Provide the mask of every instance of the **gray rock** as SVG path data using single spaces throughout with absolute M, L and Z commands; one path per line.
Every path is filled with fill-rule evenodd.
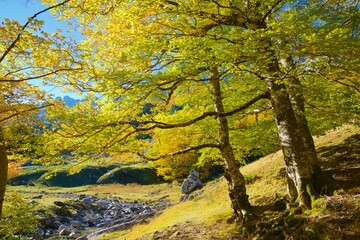
M 74 228 L 83 228 L 83 223 L 79 221 L 75 220 L 74 220 L 70 222 L 70 225 Z
M 190 193 L 196 189 L 202 186 L 202 184 L 199 178 L 199 173 L 195 170 L 191 170 L 188 177 L 184 180 L 181 186 L 181 191 L 183 194 L 187 194 Z
M 32 234 L 32 238 L 36 240 L 39 240 L 44 239 L 45 231 L 41 228 L 36 228 L 34 232 Z
M 54 221 L 53 224 L 54 227 L 58 229 L 60 229 L 58 228 L 62 225 L 60 221 Z
M 92 202 L 90 198 L 83 198 L 82 201 L 83 203 L 89 206 L 91 206 Z
M 65 236 L 69 235 L 72 231 L 71 228 L 65 225 L 61 225 L 58 230 L 59 232 L 59 236 Z
M 71 212 L 71 216 L 74 217 L 80 216 L 79 215 L 78 211 L 75 210 Z
M 105 210 L 109 208 L 110 206 L 110 201 L 106 200 L 99 200 L 95 202 L 97 203 L 96 204 L 101 208 L 99 209 Z
M 69 239 L 76 239 L 80 237 L 81 235 L 75 231 L 72 231 L 68 236 Z

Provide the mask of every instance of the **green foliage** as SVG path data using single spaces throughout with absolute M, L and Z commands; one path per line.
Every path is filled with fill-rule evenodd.
M 294 77 L 300 80 L 300 92 L 304 92 L 309 124 L 313 133 L 318 134 L 347 122 L 358 121 L 359 105 L 359 71 L 357 17 L 360 9 L 348 1 L 330 1 L 323 4 L 316 1 L 250 1 L 246 5 L 241 1 L 176 1 L 175 5 L 168 1 L 121 1 L 112 6 L 112 1 L 75 0 L 68 3 L 58 14 L 64 19 L 77 19 L 83 35 L 88 39 L 77 46 L 82 52 L 82 76 L 71 76 L 76 82 L 75 87 L 82 88 L 98 94 L 87 94 L 88 100 L 71 109 L 56 106 L 48 111 L 55 131 L 46 134 L 44 152 L 55 159 L 60 152 L 71 151 L 80 161 L 105 151 L 120 161 L 141 160 L 137 154 L 156 157 L 203 144 L 218 144 L 219 127 L 214 115 L 192 122 L 197 117 L 215 110 L 209 78 L 213 67 L 220 69 L 221 98 L 226 112 L 235 109 L 267 89 L 264 79 L 273 77 L 290 88 Z M 280 147 L 269 102 L 265 98 L 242 111 L 228 117 L 231 145 L 240 164 L 247 158 L 252 149 L 259 149 L 264 156 Z M 177 178 L 183 175 L 195 164 L 199 168 L 222 162 L 218 149 L 205 149 L 198 150 L 199 156 L 165 156 L 155 164 L 159 173 L 169 179 Z M 265 68 L 271 61 L 276 61 L 280 71 L 270 73 Z M 260 53 L 269 45 L 274 54 L 273 58 Z M 283 58 L 290 58 L 294 66 L 286 66 L 281 63 Z M 151 103 L 152 110 L 144 112 L 144 107 Z M 56 0 L 42 0 L 47 4 L 55 4 Z
M 187 177 L 189 173 L 190 170 L 194 168 L 194 166 L 197 162 L 197 154 L 195 153 L 190 153 L 188 154 L 184 154 L 180 156 L 173 156 L 165 157 L 156 161 L 152 163 L 153 167 L 157 169 L 157 174 L 161 176 L 166 180 L 181 180 Z
M 27 200 L 23 198 L 23 196 L 17 193 L 10 193 L 5 199 L 4 211 L 3 216 L 0 220 L 0 235 L 1 239 L 5 239 L 14 240 L 19 239 L 21 234 L 33 232 L 38 224 L 36 216 L 34 214 L 34 208 L 37 206 L 34 204 L 30 204 Z
M 9 161 L 18 161 L 23 162 L 37 157 L 37 150 L 41 147 L 39 142 L 41 125 L 43 124 L 36 115 L 30 115 L 26 117 L 27 123 L 16 123 L 16 122 L 8 128 L 4 130 L 4 134 L 7 141 L 8 157 Z

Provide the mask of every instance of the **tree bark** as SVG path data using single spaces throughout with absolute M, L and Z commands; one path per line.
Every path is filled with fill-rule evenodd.
M 270 93 L 270 98 L 276 125 L 277 125 L 278 133 L 281 143 L 285 164 L 285 168 L 287 173 L 288 189 L 288 193 L 292 201 L 298 201 L 303 206 L 307 208 L 311 208 L 312 198 L 317 196 L 314 187 L 315 184 L 312 173 L 312 161 L 306 153 L 305 154 L 306 148 L 302 138 L 302 132 L 298 124 L 286 85 L 280 77 L 280 66 L 275 52 L 272 48 L 272 42 L 268 39 L 264 39 L 260 43 L 261 45 L 258 50 L 262 57 L 265 80 L 267 88 Z M 256 27 L 262 28 L 266 28 L 265 24 Z
M 224 162 L 225 170 L 225 177 L 228 183 L 229 196 L 231 200 L 233 210 L 236 218 L 241 221 L 244 221 L 244 216 L 246 213 L 251 211 L 252 207 L 248 200 L 248 196 L 246 193 L 245 179 L 241 173 L 238 166 L 237 167 L 235 156 L 230 142 L 229 133 L 228 122 L 225 116 L 218 115 L 217 118 L 219 129 L 219 142 L 221 154 Z M 212 91 L 215 103 L 215 111 L 219 113 L 223 113 L 225 112 L 222 100 L 222 96 L 221 91 L 220 82 L 218 69 L 215 66 L 212 70 L 212 75 L 210 80 L 213 88 Z
M 313 180 L 314 188 L 317 194 L 331 194 L 333 190 L 333 183 L 331 177 L 326 175 L 322 170 L 319 164 L 316 150 L 312 135 L 309 128 L 305 110 L 305 99 L 303 93 L 303 87 L 298 77 L 292 75 L 288 80 L 288 90 L 290 94 L 290 99 L 292 106 L 294 110 L 295 117 L 301 132 L 302 140 L 304 144 L 305 149 L 304 153 L 311 163 L 312 176 Z M 295 67 L 292 58 L 288 56 L 281 59 L 281 63 L 284 69 L 287 70 Z
M 5 142 L 2 129 L 0 126 L 0 219 L 2 215 L 3 204 L 5 195 L 5 192 L 7 183 L 8 167 L 8 163 L 6 149 Z

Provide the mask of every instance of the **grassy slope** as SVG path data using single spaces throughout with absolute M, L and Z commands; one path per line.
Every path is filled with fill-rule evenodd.
M 230 202 L 227 192 L 227 186 L 224 177 L 207 184 L 204 188 L 204 193 L 193 200 L 175 204 L 167 209 L 151 221 L 147 223 L 135 226 L 131 229 L 103 236 L 101 239 L 163 239 L 231 239 L 236 233 L 236 225 L 227 220 L 231 217 L 232 212 L 230 206 Z M 285 181 L 281 172 L 283 165 L 282 155 L 280 151 L 267 156 L 240 169 L 242 173 L 250 178 L 257 177 L 255 182 L 248 184 L 247 188 L 251 203 L 254 205 L 264 205 L 273 203 L 278 196 L 284 196 L 286 193 L 286 188 Z M 350 136 L 356 133 L 360 133 L 360 129 L 352 126 L 345 126 L 341 128 L 328 133 L 327 135 L 315 138 L 316 148 L 338 145 Z M 324 213 L 318 210 L 314 210 L 306 213 L 310 222 L 312 216 L 317 219 L 324 217 Z M 323 199 L 319 201 L 320 205 L 328 203 L 331 201 L 341 200 L 341 193 L 330 199 Z

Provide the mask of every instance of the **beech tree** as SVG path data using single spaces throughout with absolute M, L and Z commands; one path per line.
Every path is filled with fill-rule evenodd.
M 151 144 L 145 141 L 136 141 L 130 137 L 142 132 L 149 133 L 155 128 L 168 129 L 201 125 L 216 127 L 218 136 L 207 139 L 196 140 L 185 149 L 166 154 L 167 156 L 212 147 L 218 149 L 226 168 L 225 176 L 229 183 L 229 193 L 236 217 L 243 219 L 243 212 L 251 211 L 242 176 L 235 164 L 233 146 L 229 139 L 229 117 L 257 103 L 256 107 L 265 106 L 264 102 L 258 103 L 259 99 L 269 98 L 284 155 L 290 198 L 306 208 L 311 208 L 312 199 L 330 184 L 317 162 L 316 154 L 305 111 L 304 83 L 311 77 L 319 73 L 313 69 L 331 66 L 324 63 L 323 57 L 340 62 L 346 61 L 327 38 L 341 36 L 342 45 L 346 45 L 346 39 L 355 39 L 352 28 L 359 10 L 357 1 L 289 1 L 273 0 L 265 2 L 257 1 L 231 1 L 227 0 L 195 1 L 78 1 L 70 2 L 59 14 L 62 19 L 76 17 L 87 40 L 82 43 L 83 59 L 87 64 L 87 76 L 81 79 L 83 85 L 89 86 L 89 90 L 98 93 L 103 99 L 97 101 L 96 107 L 92 104 L 83 104 L 72 110 L 63 113 L 57 134 L 63 136 L 53 140 L 64 149 L 70 149 L 79 153 L 111 149 L 115 152 L 147 151 Z M 177 96 L 182 97 L 189 107 L 172 115 L 166 114 L 166 106 Z M 351 19 L 349 25 L 339 26 L 331 17 L 333 8 L 339 6 L 343 9 L 342 20 Z M 316 45 L 316 41 L 323 41 L 331 47 L 331 55 L 324 53 L 324 49 Z M 146 102 L 155 105 L 151 114 L 141 114 Z M 228 93 L 223 90 L 227 84 L 232 84 L 234 92 Z M 350 52 L 355 51 L 356 44 L 346 48 Z M 149 156 L 144 152 L 141 156 L 151 159 L 159 158 Z M 353 82 L 346 80 L 345 85 L 357 86 Z M 55 0 L 43 0 L 48 4 L 55 4 Z M 217 123 L 211 122 L 210 116 L 216 117 Z M 226 99 L 233 99 L 230 104 Z
M 46 95 L 40 88 L 31 84 L 29 80 L 42 80 L 45 85 L 51 82 L 55 85 L 65 84 L 69 71 L 81 70 L 81 65 L 75 59 L 76 50 L 73 41 L 67 41 L 60 31 L 50 34 L 42 30 L 43 21 L 37 20 L 37 16 L 49 10 L 66 4 L 69 1 L 63 1 L 39 12 L 28 18 L 28 21 L 23 25 L 14 20 L 4 19 L 0 26 L 0 89 L 1 93 L 0 102 L 0 218 L 6 189 L 8 165 L 5 129 L 9 128 L 15 123 L 20 121 L 27 122 L 26 115 L 35 113 L 41 109 L 51 105 L 51 103 L 47 100 Z M 61 83 L 58 81 L 62 79 Z

